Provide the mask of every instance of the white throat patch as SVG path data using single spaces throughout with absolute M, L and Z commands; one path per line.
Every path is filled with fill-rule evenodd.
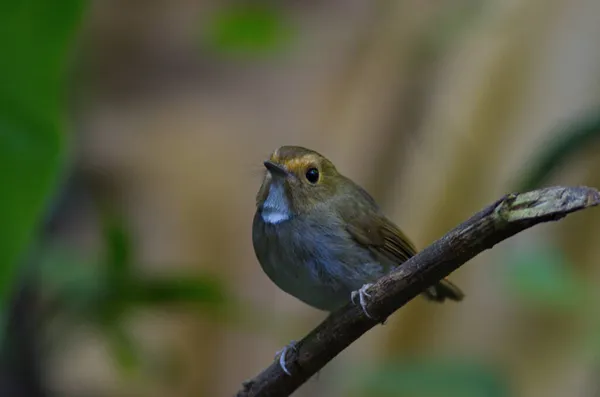
M 269 194 L 263 205 L 262 214 L 262 218 L 265 223 L 276 224 L 283 222 L 291 218 L 291 213 L 287 197 L 286 197 L 283 185 L 279 182 L 272 182 L 269 188 Z

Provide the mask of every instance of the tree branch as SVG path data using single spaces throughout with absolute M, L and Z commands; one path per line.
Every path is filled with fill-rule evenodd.
M 361 308 L 350 303 L 332 314 L 297 344 L 297 350 L 287 356 L 287 366 L 292 372 L 291 376 L 286 375 L 280 367 L 277 360 L 253 379 L 246 381 L 236 396 L 287 396 L 322 368 L 344 349 L 373 327 L 418 295 L 426 288 L 448 275 L 476 255 L 502 241 L 536 224 L 560 219 L 570 213 L 600 204 L 600 194 L 596 189 L 585 187 L 553 187 L 520 194 L 508 194 L 478 213 L 411 258 L 392 273 L 380 279 L 369 289 L 370 297 L 367 310 L 375 319 L 367 318 Z

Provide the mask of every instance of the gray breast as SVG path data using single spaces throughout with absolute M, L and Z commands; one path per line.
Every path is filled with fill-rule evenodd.
M 375 261 L 367 249 L 357 250 L 355 243 L 348 234 L 340 234 L 337 225 L 325 225 L 295 218 L 291 221 L 282 222 L 277 224 L 265 224 L 259 216 L 255 216 L 253 228 L 253 241 L 256 254 L 263 269 L 270 279 L 283 290 L 310 305 L 322 310 L 333 311 L 349 301 L 351 292 L 366 283 L 371 282 L 383 275 L 383 267 Z

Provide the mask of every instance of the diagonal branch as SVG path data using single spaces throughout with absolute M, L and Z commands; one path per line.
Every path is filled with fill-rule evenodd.
M 291 376 L 286 375 L 276 361 L 251 380 L 244 382 L 243 389 L 238 392 L 237 397 L 254 396 L 288 396 L 355 340 L 418 295 L 426 288 L 448 275 L 476 255 L 502 241 L 528 228 L 540 223 L 558 220 L 570 213 L 600 204 L 600 194 L 596 189 L 585 187 L 553 187 L 520 194 L 508 194 L 478 213 L 417 254 L 392 273 L 380 279 L 369 289 L 370 297 L 367 310 L 376 320 L 368 318 L 358 306 L 350 304 L 333 313 L 297 344 L 296 354 L 288 354 L 287 366 L 292 372 Z

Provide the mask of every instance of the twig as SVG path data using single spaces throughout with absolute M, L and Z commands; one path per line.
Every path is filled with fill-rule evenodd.
M 520 194 L 508 194 L 452 230 L 406 262 L 394 272 L 380 279 L 369 289 L 370 297 L 367 310 L 375 319 L 369 319 L 357 305 L 349 304 L 333 313 L 297 344 L 295 354 L 288 354 L 287 368 L 291 370 L 291 376 L 285 374 L 276 361 L 251 380 L 244 382 L 243 388 L 237 393 L 237 397 L 264 396 L 288 396 L 355 340 L 418 295 L 426 288 L 448 275 L 476 255 L 523 230 L 543 222 L 558 220 L 570 213 L 600 204 L 600 194 L 596 189 L 585 187 L 553 187 Z

